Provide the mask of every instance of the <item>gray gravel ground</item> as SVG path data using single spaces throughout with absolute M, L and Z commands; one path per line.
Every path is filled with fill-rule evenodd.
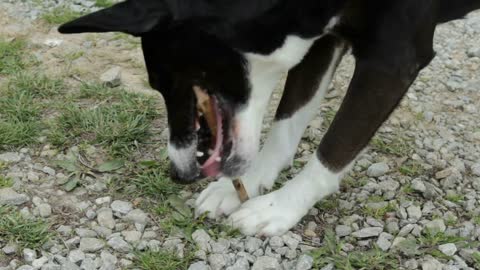
M 480 255 L 478 251 L 480 236 L 480 13 L 476 12 L 463 19 L 440 26 L 435 37 L 436 59 L 420 75 L 397 111 L 381 129 L 370 149 L 359 158 L 350 175 L 346 177 L 340 191 L 317 205 L 301 223 L 287 234 L 269 239 L 216 234 L 199 227 L 191 235 L 179 234 L 167 235 L 151 214 L 132 199 L 108 192 L 108 175 L 70 193 L 60 190 L 57 183 L 66 177 L 66 172 L 51 162 L 66 157 L 59 149 L 53 149 L 47 144 L 39 148 L 10 149 L 0 153 L 0 175 L 13 180 L 13 187 L 0 189 L 0 205 L 11 205 L 19 209 L 22 215 L 35 217 L 50 221 L 56 236 L 36 250 L 28 249 L 19 250 L 15 243 L 0 241 L 0 269 L 126 269 L 132 267 L 137 252 L 152 250 L 170 250 L 180 257 L 186 256 L 190 240 L 197 246 L 189 270 L 225 269 L 232 270 L 255 269 L 357 269 L 363 260 L 374 269 L 392 269 L 396 267 L 382 265 L 383 260 L 393 260 L 397 268 L 432 270 L 480 269 Z M 347 56 L 338 70 L 335 80 L 318 116 L 309 127 L 298 151 L 298 161 L 305 161 L 317 145 L 334 110 L 338 107 L 353 70 L 353 59 Z M 77 11 L 95 10 L 95 2 L 86 0 L 41 1 L 41 7 L 35 2 L 3 1 L 0 7 L 11 16 L 24 21 L 25 25 L 34 25 L 42 15 L 61 3 Z M 186 191 L 182 194 L 190 206 L 198 194 Z M 285 173 L 284 178 L 288 178 L 300 169 L 296 166 Z M 109 81 L 115 81 L 116 75 L 109 71 Z M 277 102 L 281 93 L 276 93 L 274 98 Z M 74 209 L 66 214 L 66 208 Z M 376 252 L 374 257 L 368 252 Z

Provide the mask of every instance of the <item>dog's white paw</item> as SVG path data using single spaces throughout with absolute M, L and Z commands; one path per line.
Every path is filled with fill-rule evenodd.
M 295 207 L 290 207 L 283 202 L 281 196 L 276 192 L 272 192 L 272 193 L 252 199 L 243 204 L 240 209 L 235 212 L 229 217 L 228 224 L 238 229 L 246 235 L 270 236 L 281 235 L 285 233 L 295 225 L 300 220 L 303 215 L 303 211 L 296 211 Z
M 227 216 L 237 209 L 241 204 L 236 191 L 233 185 L 231 180 L 227 178 L 220 178 L 218 181 L 210 183 L 206 189 L 202 191 L 195 204 L 196 208 L 196 215 L 199 216 L 207 212 L 208 212 L 208 217 L 212 219 L 218 218 L 222 216 Z

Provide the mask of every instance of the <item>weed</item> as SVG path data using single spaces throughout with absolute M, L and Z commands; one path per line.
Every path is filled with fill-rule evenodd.
M 83 15 L 83 13 L 71 10 L 71 9 L 65 6 L 60 6 L 55 8 L 48 13 L 43 14 L 43 19 L 50 24 L 62 24 L 70 21 Z
M 1 238 L 8 242 L 14 242 L 23 248 L 30 248 L 35 249 L 40 247 L 53 236 L 49 230 L 50 226 L 42 220 L 29 219 L 24 217 L 17 211 L 5 206 L 0 206 L 0 238 Z

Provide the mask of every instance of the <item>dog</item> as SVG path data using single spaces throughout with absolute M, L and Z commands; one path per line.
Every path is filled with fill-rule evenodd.
M 220 178 L 217 182 L 210 183 L 196 201 L 196 214 L 208 213 L 210 219 L 229 215 L 228 222 L 245 234 L 269 236 L 282 234 L 290 229 L 320 200 L 338 190 L 342 176 L 369 142 L 377 130 L 397 106 L 420 71 L 434 59 L 433 38 L 436 25 L 464 16 L 469 12 L 480 8 L 480 0 L 323 0 L 128 0 L 64 24 L 58 29 L 62 33 L 104 32 L 124 32 L 141 38 L 150 85 L 163 95 L 168 113 L 169 136 L 168 151 L 171 162 L 172 179 L 180 183 L 189 184 L 206 177 Z M 277 190 L 261 196 L 262 190 L 270 190 L 281 171 L 292 164 L 296 150 L 305 129 L 315 114 L 342 57 L 349 50 L 356 59 L 355 72 L 341 106 L 315 153 L 299 174 Z M 286 71 L 288 76 L 281 101 L 276 113 L 275 121 L 260 152 L 262 122 L 273 90 Z M 242 205 L 230 180 L 238 177 L 242 179 L 251 199 Z M 211 120 L 197 108 L 198 100 L 206 97 L 210 100 Z

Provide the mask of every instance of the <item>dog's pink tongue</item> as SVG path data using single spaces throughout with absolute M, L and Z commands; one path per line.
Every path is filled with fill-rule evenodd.
M 223 144 L 222 123 L 222 117 L 216 102 L 213 98 L 213 106 L 215 110 L 216 114 L 217 126 L 217 130 L 215 146 L 213 153 L 210 157 L 202 166 L 202 172 L 204 176 L 209 177 L 215 177 L 219 175 L 220 171 L 221 161 L 218 160 L 221 158 L 221 148 Z

